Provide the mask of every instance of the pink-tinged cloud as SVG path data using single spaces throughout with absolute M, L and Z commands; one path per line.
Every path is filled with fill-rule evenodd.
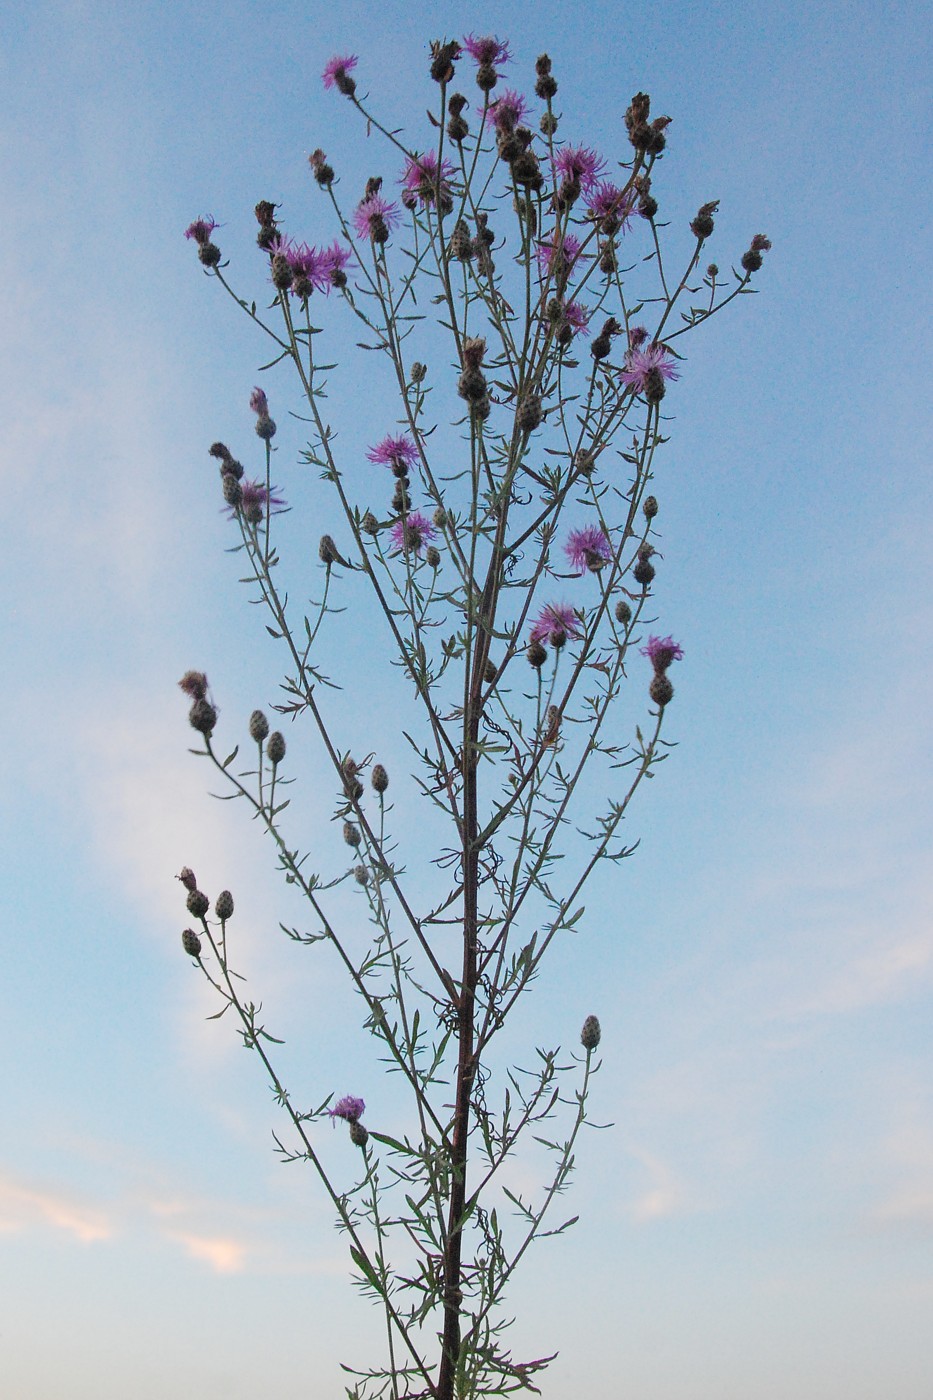
M 91 1243 L 110 1238 L 114 1232 L 113 1225 L 102 1211 L 87 1206 L 63 1194 L 16 1181 L 8 1177 L 0 1177 L 0 1230 L 10 1232 L 33 1228 L 37 1225 L 47 1225 L 69 1234 L 83 1244 Z
M 168 1237 L 181 1244 L 191 1258 L 207 1264 L 216 1273 L 241 1273 L 245 1266 L 246 1249 L 241 1243 L 229 1237 L 221 1236 L 202 1236 L 191 1232 L 173 1231 Z
M 646 1189 L 642 1190 L 629 1207 L 629 1213 L 636 1222 L 646 1223 L 684 1213 L 686 1206 L 685 1193 L 670 1167 L 652 1154 L 640 1150 L 631 1152 L 643 1166 L 649 1179 Z

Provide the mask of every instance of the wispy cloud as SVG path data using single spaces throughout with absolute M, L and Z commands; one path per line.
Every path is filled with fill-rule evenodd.
M 636 1223 L 647 1223 L 686 1213 L 690 1208 L 687 1190 L 670 1165 L 655 1154 L 644 1149 L 629 1148 L 629 1155 L 639 1162 L 647 1180 L 628 1206 L 628 1213 Z
M 232 1237 L 199 1235 L 191 1232 L 169 1231 L 167 1237 L 180 1243 L 192 1259 L 208 1264 L 214 1272 L 224 1274 L 242 1272 L 245 1266 L 247 1250 L 245 1245 Z
M 114 1223 L 106 1211 L 80 1200 L 74 1194 L 18 1180 L 6 1175 L 0 1175 L 0 1230 L 12 1232 L 48 1225 L 85 1245 L 111 1238 L 115 1232 Z

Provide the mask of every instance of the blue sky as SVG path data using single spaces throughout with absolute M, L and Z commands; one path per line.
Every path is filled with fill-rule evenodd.
M 272 1099 L 180 952 L 179 867 L 190 862 L 208 891 L 235 885 L 237 954 L 285 1047 L 286 1073 L 315 1103 L 333 1089 L 379 1099 L 337 971 L 274 936 L 293 910 L 252 827 L 207 795 L 174 681 L 192 664 L 207 670 L 229 723 L 274 699 L 281 666 L 244 597 L 205 447 L 217 437 L 249 443 L 248 395 L 265 350 L 201 273 L 180 232 L 197 213 L 212 212 L 255 295 L 260 272 L 248 249 L 255 200 L 274 198 L 311 240 L 329 238 L 305 158 L 320 143 L 348 170 L 394 169 L 317 76 L 331 53 L 352 50 L 386 119 L 412 127 L 431 99 L 423 46 L 440 32 L 495 31 L 513 41 L 512 82 L 526 85 L 537 53 L 552 53 L 568 134 L 615 155 L 625 103 L 641 87 L 674 119 L 663 169 L 666 207 L 682 228 L 704 199 L 722 200 L 711 254 L 727 265 L 761 229 L 775 242 L 752 297 L 691 340 L 657 487 L 664 558 L 658 610 L 686 649 L 666 733 L 679 744 L 629 820 L 643 845 L 614 881 L 594 885 L 583 930 L 562 946 L 515 1028 L 516 1044 L 570 1043 L 584 1014 L 601 1015 L 605 1055 L 593 1112 L 616 1126 L 584 1141 L 571 1202 L 580 1226 L 542 1251 L 514 1293 L 516 1353 L 562 1348 L 543 1390 L 550 1400 L 785 1400 L 926 1400 L 933 1363 L 933 1172 L 930 649 L 929 120 L 920 6 L 670 6 L 634 12 L 594 4 L 578 22 L 553 1 L 448 11 L 392 0 L 380 7 L 44 5 L 9 19 L 0 63 L 2 224 L 3 490 L 14 521 L 3 550 L 7 678 L 2 697 L 5 1030 L 0 1148 L 0 1249 L 8 1296 L 0 1329 L 0 1389 L 19 1400 L 338 1395 L 338 1362 L 377 1344 L 374 1317 L 349 1287 L 341 1244 L 315 1182 L 274 1159 Z M 283 528 L 295 554 L 321 534 L 321 498 L 298 479 L 299 431 L 282 431 L 278 472 L 297 507 Z M 331 404 L 349 443 L 372 441 L 385 427 L 346 378 Z M 330 812 L 305 799 L 306 842 L 331 842 Z M 323 1148 L 340 1171 L 343 1136 L 328 1134 Z

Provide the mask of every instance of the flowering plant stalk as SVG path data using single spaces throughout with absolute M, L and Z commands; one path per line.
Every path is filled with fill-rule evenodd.
M 706 202 L 690 224 L 695 243 L 683 273 L 673 277 L 662 254 L 656 185 L 669 117 L 651 117 L 648 95 L 637 93 L 625 113 L 628 147 L 612 166 L 591 148 L 561 140 L 551 59 L 538 58 L 531 96 L 497 88 L 510 51 L 497 37 L 470 37 L 430 48 L 436 107 L 414 147 L 384 124 L 357 89 L 356 57 L 334 57 L 322 77 L 385 141 L 391 166 L 346 203 L 324 151 L 310 156 L 311 173 L 324 198 L 321 247 L 284 228 L 271 201 L 257 204 L 258 242 L 271 286 L 267 312 L 234 290 L 209 217 L 187 229 L 205 269 L 276 347 L 271 365 L 292 370 L 311 432 L 303 460 L 318 470 L 330 494 L 331 530 L 320 539 L 321 599 L 300 615 L 281 586 L 275 517 L 287 504 L 271 479 L 276 426 L 263 388 L 250 397 L 263 462 L 254 479 L 221 442 L 210 447 L 253 588 L 288 659 L 281 714 L 306 722 L 330 765 L 345 854 L 328 876 L 312 873 L 285 816 L 286 740 L 259 709 L 248 720 L 255 761 L 242 773 L 215 746 L 219 718 L 203 672 L 183 676 L 192 724 L 231 795 L 244 800 L 274 841 L 282 871 L 313 911 L 317 932 L 283 929 L 298 944 L 330 947 L 361 997 L 364 1024 L 411 1092 L 410 1119 L 393 1134 L 381 1130 L 375 1089 L 345 1096 L 300 1111 L 273 1064 L 275 1040 L 241 992 L 226 946 L 234 899 L 227 890 L 211 905 L 188 867 L 180 875 L 194 921 L 182 941 L 260 1059 L 293 1131 L 280 1154 L 315 1167 L 347 1236 L 357 1282 L 385 1311 L 386 1353 L 381 1365 L 348 1367 L 350 1400 L 474 1397 L 531 1389 L 552 1356 L 517 1362 L 504 1343 L 503 1293 L 531 1243 L 572 1225 L 549 1215 L 571 1173 L 602 1032 L 595 1015 L 585 1019 L 576 1055 L 539 1049 L 536 1069 L 502 1068 L 493 1052 L 511 1010 L 538 974 L 551 943 L 581 922 L 583 889 L 596 866 L 632 855 L 619 832 L 636 790 L 666 754 L 661 731 L 674 690 L 668 672 L 684 653 L 673 637 L 645 636 L 653 601 L 656 452 L 664 438 L 666 391 L 680 376 L 683 337 L 750 288 L 769 240 L 757 234 L 729 279 L 700 263 L 718 205 Z M 351 575 L 364 579 L 421 717 L 413 780 L 441 832 L 433 863 L 398 864 L 387 768 L 352 734 L 317 659 Z M 355 318 L 395 400 L 394 418 L 373 422 L 365 460 L 345 460 L 325 411 L 327 374 L 318 335 L 334 317 Z M 362 1159 L 355 1183 L 334 1182 L 321 1159 L 319 1132 L 325 1118 L 344 1121 Z M 538 1195 L 511 1190 L 503 1168 L 527 1133 L 549 1151 L 554 1166 Z M 355 888 L 374 930 L 368 948 L 353 947 L 332 911 L 337 889 Z M 629 664 L 646 674 L 645 726 L 619 716 Z M 453 89 L 458 66 L 472 63 L 478 99 Z M 398 740 L 390 715 L 371 716 L 383 742 Z

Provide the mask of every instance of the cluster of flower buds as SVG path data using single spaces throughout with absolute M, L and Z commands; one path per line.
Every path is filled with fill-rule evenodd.
M 633 97 L 625 115 L 625 122 L 630 141 L 636 151 L 651 156 L 659 154 L 664 148 L 666 144 L 665 130 L 672 119 L 666 116 L 657 117 L 649 123 L 650 97 L 645 93 L 638 93 Z
M 278 511 L 285 508 L 285 500 L 260 482 L 244 479 L 244 467 L 232 455 L 223 442 L 216 442 L 209 448 L 209 454 L 219 460 L 223 498 L 231 516 L 240 515 L 252 527 L 260 523 L 266 510 Z M 257 389 L 254 394 L 263 392 Z M 276 427 L 272 424 L 273 433 Z
M 186 906 L 190 914 L 197 919 L 204 921 L 210 907 L 210 899 L 198 887 L 194 872 L 186 865 L 176 878 L 182 883 L 187 892 Z M 222 890 L 215 902 L 215 915 L 223 925 L 232 917 L 234 910 L 234 902 L 230 890 Z M 199 958 L 202 946 L 200 936 L 193 930 L 189 928 L 182 932 L 182 943 L 185 951 L 190 957 Z
M 208 683 L 206 674 L 192 670 L 186 672 L 178 684 L 185 694 L 191 698 L 192 702 L 189 712 L 189 724 L 198 732 L 209 738 L 217 723 L 217 709 L 208 698 Z
M 259 747 L 268 740 L 266 744 L 266 755 L 274 768 L 283 760 L 286 750 L 284 736 L 278 731 L 270 732 L 269 722 L 263 711 L 258 709 L 253 711 L 249 720 L 248 731 L 251 738 Z
M 642 650 L 642 654 L 648 657 L 652 664 L 654 673 L 649 690 L 652 700 L 662 708 L 669 702 L 673 695 L 673 687 L 666 673 L 674 660 L 682 659 L 684 649 L 669 636 L 664 638 L 650 636 L 647 644 Z
M 535 93 L 541 99 L 550 102 L 557 92 L 557 83 L 552 74 L 552 64 L 548 54 L 541 54 L 535 63 L 536 75 Z

